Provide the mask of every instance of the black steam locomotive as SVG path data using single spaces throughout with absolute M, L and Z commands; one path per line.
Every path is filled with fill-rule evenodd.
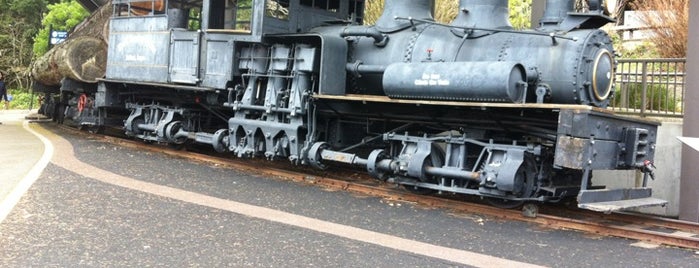
M 374 25 L 363 26 L 364 0 L 167 0 L 114 0 L 110 27 L 106 76 L 93 86 L 71 86 L 70 78 L 63 81 L 58 116 L 89 128 L 120 124 L 128 135 L 147 141 L 176 144 L 191 142 L 210 144 L 215 150 L 245 157 L 284 158 L 296 164 L 306 164 L 321 168 L 333 161 L 360 166 L 378 179 L 392 181 L 415 193 L 447 192 L 482 196 L 501 206 L 515 206 L 527 201 L 555 202 L 576 195 L 582 208 L 605 211 L 663 202 L 651 197 L 645 178 L 652 176 L 657 123 L 617 116 L 605 109 L 614 91 L 615 52 L 609 36 L 599 28 L 612 20 L 603 14 L 600 1 L 590 0 L 588 10 L 574 11 L 574 1 L 548 0 L 544 16 L 536 30 L 514 30 L 508 21 L 508 0 L 460 0 L 457 17 L 448 25 L 433 20 L 434 0 L 386 0 L 383 14 Z M 645 174 L 642 187 L 610 190 L 591 184 L 592 170 L 637 169 Z

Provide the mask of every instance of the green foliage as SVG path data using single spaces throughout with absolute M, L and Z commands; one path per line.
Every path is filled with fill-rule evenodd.
M 679 96 L 675 96 L 674 91 L 670 90 L 663 84 L 648 84 L 646 90 L 646 96 L 644 100 L 643 95 L 643 87 L 642 83 L 628 83 L 621 87 L 616 89 L 612 104 L 613 107 L 627 107 L 630 109 L 637 109 L 639 110 L 643 108 L 647 110 L 667 112 L 677 112 L 681 105 L 678 104 Z
M 0 69 L 5 75 L 5 80 L 9 87 L 26 88 L 29 86 L 30 76 L 29 67 L 33 56 L 32 49 L 32 45 L 33 39 L 39 28 L 43 12 L 45 12 L 47 4 L 59 2 L 59 0 L 0 0 L 0 44 Z
M 17 20 L 21 20 L 27 23 L 35 25 L 39 24 L 41 20 L 41 16 L 37 16 L 37 12 L 45 10 L 46 6 L 51 3 L 59 2 L 61 0 L 0 0 L 0 5 L 3 9 L 3 13 L 9 10 L 8 15 L 13 18 Z
M 510 22 L 515 29 L 526 29 L 531 28 L 531 16 L 532 10 L 531 8 L 532 0 L 509 0 L 509 16 Z
M 649 42 L 645 41 L 638 45 L 628 48 L 624 45 L 618 46 L 620 54 L 625 58 L 639 59 L 640 58 L 656 58 L 660 57 L 660 53 L 659 53 L 656 45 Z
M 201 11 L 199 7 L 194 8 L 190 9 L 189 13 L 189 17 L 187 25 L 189 30 L 197 30 L 201 28 Z
M 251 7 L 253 3 L 249 0 L 242 0 L 237 2 L 236 17 L 236 25 L 233 25 L 234 29 L 243 30 L 250 30 L 252 25 L 250 25 L 252 18 L 252 8 L 244 8 L 247 7 Z
M 647 41 L 644 41 L 639 44 L 638 43 L 624 42 L 622 38 L 618 32 L 609 32 L 614 47 L 621 56 L 623 58 L 629 59 L 650 58 L 657 58 L 661 55 L 658 53 L 657 46 Z
M 42 27 L 34 38 L 33 50 L 34 56 L 39 57 L 48 51 L 49 47 L 48 41 L 49 39 L 50 27 L 54 30 L 62 30 L 67 31 L 74 27 L 84 20 L 89 14 L 78 2 L 74 0 L 48 5 L 48 11 L 41 23 Z
M 38 95 L 30 93 L 25 90 L 19 89 L 12 89 L 8 91 L 8 94 L 12 96 L 12 101 L 10 101 L 9 109 L 30 109 L 28 108 L 37 109 L 38 107 Z M 0 107 L 0 108 L 4 109 L 4 102 Z

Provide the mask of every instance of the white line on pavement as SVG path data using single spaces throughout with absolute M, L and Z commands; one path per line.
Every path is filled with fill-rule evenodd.
M 54 150 L 52 143 L 45 137 L 30 128 L 26 119 L 23 123 L 23 128 L 39 138 L 44 145 L 44 151 L 42 156 L 39 161 L 35 164 L 25 176 L 0 204 L 0 223 L 2 223 L 22 197 L 39 177 L 52 158 Z

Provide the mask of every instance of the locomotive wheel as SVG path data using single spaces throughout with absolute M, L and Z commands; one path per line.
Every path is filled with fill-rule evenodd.
M 444 165 L 445 157 L 445 153 L 440 147 L 436 145 L 432 145 L 432 153 L 427 157 L 423 163 L 423 166 L 433 166 L 440 167 Z M 431 194 L 436 192 L 436 190 L 432 189 L 415 186 L 409 185 L 404 185 L 405 189 L 412 193 L 422 195 L 426 195 Z M 429 176 L 426 178 L 419 179 L 420 182 L 438 184 L 439 177 Z
M 95 125 L 89 125 L 88 127 L 87 125 L 87 130 L 89 133 L 96 134 L 102 134 L 104 132 L 104 128 L 103 126 Z
M 500 198 L 492 197 L 487 197 L 486 200 L 489 204 L 495 207 L 506 209 L 512 209 L 517 208 L 523 205 L 524 205 L 525 201 L 519 200 L 512 200 Z
M 213 138 L 213 146 L 214 150 L 220 153 L 226 152 L 230 149 L 228 148 L 229 144 L 229 130 L 227 129 L 220 129 L 214 133 Z
M 328 167 L 326 165 L 322 163 L 322 155 L 321 157 L 322 150 L 326 149 L 330 147 L 326 142 L 315 142 L 311 147 L 308 153 L 308 157 L 309 163 L 312 167 L 322 170 L 324 170 Z
M 59 124 L 63 124 L 65 119 L 65 113 L 66 105 L 62 103 L 58 103 L 58 105 L 56 105 L 56 110 L 54 118 L 54 121 L 58 123 Z
M 132 120 L 131 129 L 134 135 L 139 135 L 143 133 L 143 131 L 142 130 L 138 128 L 138 125 L 146 123 L 145 122 L 145 120 L 141 117 L 139 117 Z
M 404 188 L 410 192 L 414 194 L 422 195 L 426 195 L 431 194 L 436 192 L 436 190 L 417 186 L 409 185 L 404 185 Z M 420 182 L 436 183 L 436 180 L 434 180 L 434 182 L 431 180 L 427 181 L 422 181 Z
M 172 143 L 178 145 L 184 144 L 187 140 L 187 138 L 183 137 L 176 137 L 176 135 L 182 127 L 182 123 L 179 121 L 175 121 L 168 124 L 165 129 L 165 136 L 171 144 Z
M 521 181 L 520 187 L 517 192 L 512 193 L 511 197 L 518 198 L 526 198 L 533 197 L 536 192 L 536 186 L 535 184 L 537 172 L 536 167 L 536 162 L 533 157 L 525 155 L 524 161 L 516 173 L 516 180 Z M 486 197 L 486 201 L 491 205 L 499 208 L 508 209 L 518 208 L 525 204 L 526 201 L 522 200 L 516 200 L 494 197 Z

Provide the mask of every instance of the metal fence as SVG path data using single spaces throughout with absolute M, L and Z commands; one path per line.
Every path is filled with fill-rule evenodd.
M 617 113 L 621 113 L 645 116 L 678 117 L 682 117 L 684 109 L 685 81 L 685 67 L 686 59 L 619 59 L 616 71 L 616 86 L 615 93 L 609 108 Z

